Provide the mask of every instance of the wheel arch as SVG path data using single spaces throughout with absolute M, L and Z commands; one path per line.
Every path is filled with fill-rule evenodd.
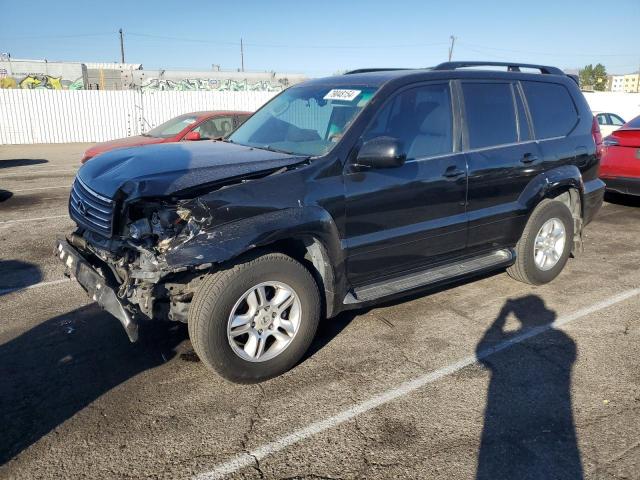
M 333 316 L 340 311 L 339 293 L 346 290 L 343 252 L 340 246 L 340 239 L 337 226 L 327 211 L 319 207 L 286 208 L 212 228 L 192 238 L 165 254 L 166 263 L 172 268 L 191 267 L 202 269 L 233 261 L 259 250 L 275 251 L 287 254 L 301 263 L 310 270 L 316 280 L 323 297 L 327 317 Z
M 584 221 L 584 185 L 580 170 L 574 165 L 566 165 L 552 169 L 538 175 L 527 185 L 520 198 L 520 202 L 526 211 L 527 219 L 531 216 L 536 207 L 545 199 L 553 199 L 564 203 L 569 209 L 574 220 L 574 233 L 572 254 L 575 255 L 583 251 L 582 228 Z

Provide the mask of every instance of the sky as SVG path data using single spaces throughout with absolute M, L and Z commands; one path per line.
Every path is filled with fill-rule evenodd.
M 591 63 L 603 63 L 609 73 L 626 73 L 640 69 L 640 0 L 594 1 L 590 0 L 476 1 L 329 0 L 323 1 L 254 0 L 226 1 L 142 0 L 95 2 L 56 2 L 36 0 L 0 0 L 0 52 L 10 53 L 12 57 L 88 62 L 120 62 L 118 28 L 124 29 L 125 60 L 130 63 L 141 63 L 146 68 L 209 70 L 216 63 L 225 71 L 240 68 L 240 37 L 244 44 L 244 64 L 247 71 L 273 71 L 322 76 L 350 69 L 369 67 L 424 67 L 446 61 L 451 35 L 456 37 L 453 60 L 517 61 L 575 68 Z

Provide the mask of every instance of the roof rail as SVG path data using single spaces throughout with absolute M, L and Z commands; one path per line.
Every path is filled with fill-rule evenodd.
M 467 61 L 457 61 L 453 62 L 445 62 L 433 67 L 433 70 L 453 70 L 466 67 L 487 66 L 496 66 L 507 67 L 507 70 L 513 72 L 521 72 L 520 68 L 527 68 L 538 69 L 543 74 L 565 75 L 565 73 L 560 69 L 556 67 L 532 64 L 519 63 L 515 62 Z
M 363 73 L 380 72 L 385 71 L 408 70 L 410 69 L 406 68 L 361 68 L 363 69 L 358 69 L 345 72 L 344 75 L 356 74 Z

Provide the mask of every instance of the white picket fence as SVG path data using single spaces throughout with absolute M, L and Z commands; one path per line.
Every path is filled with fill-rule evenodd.
M 155 91 L 148 92 L 132 91 L 73 91 L 0 89 L 0 144 L 66 143 L 71 142 L 96 142 L 140 134 L 177 115 L 193 111 L 212 110 L 253 111 L 274 96 L 275 92 Z M 584 93 L 593 111 L 613 111 L 628 120 L 640 114 L 640 94 L 599 92 Z
M 180 114 L 197 111 L 212 110 L 254 111 L 275 95 L 275 92 L 230 92 L 200 91 L 191 92 L 173 91 L 144 92 L 136 91 L 73 91 L 0 89 L 0 144 L 66 143 L 71 142 L 97 142 L 140 134 L 161 123 Z

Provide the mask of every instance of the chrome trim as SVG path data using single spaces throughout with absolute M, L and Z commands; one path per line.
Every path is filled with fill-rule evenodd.
M 109 204 L 113 204 L 113 200 L 109 198 L 103 196 L 93 190 L 86 185 L 81 179 L 79 175 L 76 175 L 76 179 L 80 184 L 83 188 L 85 188 L 89 193 L 103 201 L 109 203 Z
M 113 218 L 115 207 L 115 202 L 97 193 L 86 185 L 77 175 L 71 189 L 69 201 L 69 212 L 72 218 L 79 224 L 102 235 L 111 235 L 113 227 Z

